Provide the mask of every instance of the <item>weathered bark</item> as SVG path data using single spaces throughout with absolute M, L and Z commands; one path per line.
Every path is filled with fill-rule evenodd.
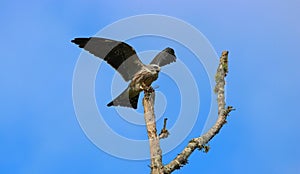
M 216 122 L 213 127 L 210 128 L 206 133 L 199 137 L 192 139 L 180 154 L 168 164 L 164 166 L 164 173 L 168 174 L 178 169 L 187 163 L 188 157 L 192 154 L 195 149 L 199 149 L 200 150 L 204 149 L 204 151 L 208 151 L 209 147 L 205 145 L 220 131 L 220 130 L 226 122 L 226 119 L 229 114 L 233 109 L 230 105 L 226 109 L 225 106 L 226 105 L 225 100 L 224 90 L 225 84 L 225 78 L 227 74 L 228 70 L 228 51 L 223 51 L 220 59 L 220 63 L 215 77 L 216 83 L 215 92 L 217 93 L 218 111 L 218 118 Z
M 151 90 L 145 90 L 144 93 L 143 103 L 144 109 L 144 117 L 147 129 L 148 137 L 150 146 L 151 170 L 151 174 L 163 174 L 162 156 L 162 152 L 160 147 L 159 136 L 157 135 L 156 124 L 154 109 L 155 92 L 150 86 Z
M 155 94 L 154 90 L 150 87 L 144 91 L 143 105 L 144 107 L 144 115 L 146 124 L 150 147 L 151 166 L 151 174 L 169 174 L 178 169 L 187 163 L 189 156 L 193 153 L 195 149 L 203 150 L 204 152 L 208 152 L 209 148 L 207 144 L 220 130 L 226 122 L 227 117 L 232 110 L 235 110 L 230 106 L 224 107 L 226 106 L 225 99 L 225 89 L 224 91 L 225 83 L 225 78 L 227 74 L 228 70 L 228 51 L 223 51 L 220 59 L 220 63 L 215 77 L 216 85 L 214 90 L 217 95 L 218 109 L 218 118 L 216 122 L 206 133 L 199 137 L 192 139 L 180 154 L 179 154 L 167 165 L 163 166 L 162 161 L 162 153 L 159 140 L 168 136 L 169 133 L 166 128 L 166 120 L 165 118 L 164 127 L 158 137 L 157 133 L 154 110 L 154 106 Z

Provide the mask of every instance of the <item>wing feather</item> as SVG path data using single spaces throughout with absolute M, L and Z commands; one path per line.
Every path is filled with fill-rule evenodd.
M 139 71 L 144 65 L 140 60 L 137 55 L 135 50 L 129 45 L 124 42 L 108 39 L 95 37 L 91 37 L 89 38 L 76 38 L 71 41 L 72 42 L 76 44 L 81 48 L 83 48 L 92 54 L 104 60 L 121 74 L 125 81 L 128 81 L 132 79 L 135 73 Z
M 164 49 L 164 50 L 157 54 L 151 62 L 150 64 L 155 64 L 161 67 L 165 65 L 169 64 L 176 61 L 176 58 L 175 53 L 173 49 L 168 47 L 169 48 Z

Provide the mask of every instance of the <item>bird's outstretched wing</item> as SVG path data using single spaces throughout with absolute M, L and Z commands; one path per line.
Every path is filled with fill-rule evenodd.
M 123 42 L 102 38 L 95 37 L 92 37 L 88 38 L 75 38 L 75 39 L 70 42 L 72 42 L 76 44 L 81 48 L 83 48 L 99 58 L 103 59 L 121 74 L 125 81 L 128 81 L 132 79 L 135 73 L 137 73 L 144 65 L 140 60 L 137 55 L 134 49 L 129 45 Z
M 175 53 L 173 49 L 168 47 L 169 48 L 164 49 L 164 50 L 157 54 L 151 62 L 150 64 L 155 64 L 161 67 L 165 65 L 169 64 L 176 61 L 176 58 Z

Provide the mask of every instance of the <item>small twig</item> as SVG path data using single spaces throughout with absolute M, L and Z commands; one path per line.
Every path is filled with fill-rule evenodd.
M 164 118 L 164 123 L 163 128 L 160 133 L 159 135 L 159 139 L 163 139 L 168 137 L 170 133 L 168 131 L 166 128 L 167 120 L 167 118 Z
M 228 51 L 223 51 L 220 59 L 220 63 L 215 77 L 216 83 L 215 90 L 213 90 L 217 93 L 218 111 L 218 118 L 216 122 L 206 133 L 199 137 L 192 139 L 180 154 L 176 155 L 178 156 L 168 164 L 164 166 L 164 174 L 168 174 L 178 169 L 187 163 L 188 158 L 192 153 L 195 149 L 203 150 L 203 147 L 205 152 L 208 152 L 209 148 L 209 146 L 205 145 L 217 134 L 218 134 L 220 130 L 226 122 L 226 119 L 229 114 L 232 110 L 234 110 L 232 106 L 227 106 L 229 107 L 225 108 L 225 97 L 224 93 L 225 82 L 225 78 L 227 74 L 228 70 Z

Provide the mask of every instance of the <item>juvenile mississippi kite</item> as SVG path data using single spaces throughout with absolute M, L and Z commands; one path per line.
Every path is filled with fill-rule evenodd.
M 117 106 L 130 107 L 136 109 L 140 92 L 147 88 L 151 86 L 152 82 L 156 80 L 161 67 L 176 61 L 176 57 L 173 49 L 168 47 L 156 55 L 149 65 L 144 65 L 138 57 L 135 50 L 129 45 L 123 42 L 103 38 L 93 37 L 89 38 L 76 38 L 70 42 L 77 44 L 81 48 L 83 48 L 92 54 L 104 60 L 120 73 L 125 81 L 131 81 L 126 89 L 117 97 L 114 100 L 107 104 L 107 106 Z

